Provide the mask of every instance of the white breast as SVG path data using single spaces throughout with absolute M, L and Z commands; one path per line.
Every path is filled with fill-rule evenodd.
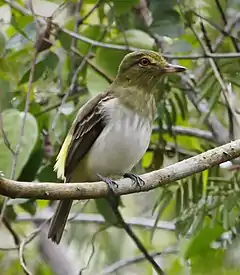
M 134 165 L 138 163 L 147 149 L 149 144 L 151 133 L 151 124 L 148 119 L 138 115 L 129 109 L 119 104 L 117 99 L 113 99 L 103 104 L 103 107 L 107 115 L 107 125 L 99 136 L 90 150 L 87 157 L 87 167 L 89 172 L 90 170 L 92 175 L 100 174 L 103 176 L 110 176 L 122 174 L 130 172 Z

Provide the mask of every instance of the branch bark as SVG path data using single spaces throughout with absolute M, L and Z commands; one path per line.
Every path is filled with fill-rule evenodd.
M 158 187 L 167 185 L 173 182 L 199 172 L 203 171 L 226 161 L 231 160 L 240 156 L 240 139 L 231 142 L 193 157 L 174 164 L 159 170 L 141 175 L 142 179 L 145 181 L 145 185 L 140 188 L 133 185 L 130 179 L 121 179 L 117 181 L 119 186 L 115 191 L 116 195 L 123 195 L 151 190 Z M 103 197 L 107 196 L 109 191 L 107 185 L 103 182 L 94 182 L 63 184 L 56 184 L 48 182 L 43 183 L 29 182 L 20 182 L 11 180 L 1 177 L 0 180 L 0 194 L 6 196 L 14 198 L 30 198 L 54 200 L 61 199 L 87 199 Z

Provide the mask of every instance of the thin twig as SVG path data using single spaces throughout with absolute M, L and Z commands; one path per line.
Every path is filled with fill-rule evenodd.
M 113 80 L 113 78 L 109 76 L 100 68 L 91 61 L 91 59 L 85 56 L 86 61 L 89 66 L 100 75 L 109 83 L 111 83 Z M 76 54 L 82 58 L 84 58 L 84 55 L 79 52 L 76 48 L 72 48 L 70 49 L 76 53 Z
M 104 270 L 98 275 L 107 275 L 118 272 L 121 269 L 133 264 L 135 264 L 143 261 L 146 260 L 144 256 L 143 255 L 139 255 L 132 258 L 124 259 L 118 261 L 104 268 Z M 161 252 L 156 252 L 150 253 L 150 256 L 153 258 L 160 256 L 163 256 L 175 254 L 179 252 L 176 248 L 169 248 L 165 249 Z
M 237 13 L 235 17 L 230 20 L 229 21 L 225 27 L 224 26 L 224 30 L 226 33 L 230 33 L 240 19 L 240 12 L 238 13 Z M 220 46 L 224 40 L 225 39 L 225 35 L 223 34 L 221 35 L 216 39 L 216 43 L 215 44 L 213 47 L 213 52 L 215 52 Z
M 98 0 L 95 5 L 93 5 L 91 9 L 81 18 L 78 20 L 77 24 L 78 26 L 82 24 L 94 11 L 98 8 L 103 1 L 104 0 Z
M 17 247 L 18 247 L 21 241 L 19 236 L 18 235 L 12 227 L 10 222 L 6 219 L 8 218 L 3 217 L 3 223 L 8 230 L 12 236 L 14 241 L 14 243 L 16 246 Z
M 26 265 L 24 258 L 24 250 L 25 246 L 33 240 L 40 232 L 43 228 L 49 221 L 50 220 L 46 220 L 28 236 L 24 239 L 22 241 L 19 246 L 19 255 L 20 263 L 23 269 L 27 275 L 33 275 L 33 274 L 28 268 Z
M 76 4 L 76 6 L 74 16 L 74 32 L 76 32 L 77 34 L 79 25 L 78 23 L 80 16 L 81 11 L 83 2 L 83 0 L 78 0 Z M 71 70 L 70 75 L 73 76 L 74 76 L 74 72 L 76 71 L 77 67 L 76 61 L 76 57 L 74 52 L 71 52 Z M 71 45 L 71 47 L 76 47 L 77 43 L 77 40 L 74 38 L 72 38 Z
M 92 235 L 91 240 L 91 246 L 92 250 L 89 257 L 87 262 L 85 266 L 81 268 L 78 274 L 78 275 L 82 275 L 84 271 L 88 269 L 90 265 L 90 263 L 93 257 L 95 252 L 95 248 L 94 243 L 96 238 L 99 234 L 100 233 L 106 230 L 109 226 L 110 225 L 105 225 L 104 227 L 100 228 Z
M 227 25 L 227 19 L 223 10 L 221 4 L 219 0 L 215 0 L 215 2 L 222 18 L 222 20 L 224 23 L 224 25 Z M 235 38 L 231 36 L 230 37 L 230 38 L 234 47 L 237 52 L 239 52 L 239 48 Z
M 233 37 L 235 36 L 231 35 L 231 29 L 229 30 L 224 29 L 226 28 L 222 28 L 218 25 L 212 21 L 208 18 L 202 15 L 201 15 L 194 10 L 192 8 L 191 11 L 193 14 L 207 22 L 217 30 L 221 32 L 224 36 L 225 37 L 227 36 L 240 41 L 240 39 L 237 37 Z
M 145 50 L 140 48 L 123 46 L 124 45 L 111 44 L 100 42 L 75 33 L 71 31 L 61 27 L 61 31 L 77 39 L 92 45 L 94 46 L 101 47 L 109 49 L 113 49 L 117 50 L 128 51 L 126 50 L 132 51 Z M 196 59 L 213 57 L 216 58 L 238 58 L 240 57 L 240 53 L 216 53 L 212 54 L 210 53 L 206 54 L 202 54 L 182 55 L 180 56 L 162 53 L 165 58 L 174 59 Z
M 60 107 L 62 103 L 62 100 L 57 103 L 52 105 L 51 105 L 47 107 L 43 110 L 39 112 L 35 113 L 32 114 L 36 117 L 37 117 L 42 115 L 46 113 L 56 109 Z M 87 91 L 87 89 L 85 88 L 83 88 L 79 90 L 78 93 L 74 93 L 73 95 L 69 96 L 67 100 L 65 101 L 68 102 L 80 97 L 80 95 Z
M 4 217 L 3 218 L 3 223 L 8 230 L 11 235 L 12 235 L 14 241 L 15 247 L 11 248 L 1 248 L 1 250 L 9 251 L 18 250 L 19 252 L 21 240 L 17 233 L 16 232 L 12 227 L 10 222 Z M 26 261 L 23 255 L 22 260 L 23 261 L 25 265 L 26 263 Z
M 3 139 L 6 146 L 12 154 L 14 157 L 15 153 L 15 152 L 12 147 L 6 133 L 4 129 L 4 125 L 2 116 L 2 112 L 0 110 L 0 127 Z

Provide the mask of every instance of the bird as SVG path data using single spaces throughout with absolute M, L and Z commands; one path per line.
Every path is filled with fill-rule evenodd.
M 149 146 L 152 129 L 152 124 L 156 116 L 155 87 L 158 81 L 163 75 L 186 71 L 185 67 L 168 63 L 160 53 L 148 50 L 140 50 L 126 54 L 120 64 L 118 70 L 116 77 L 106 90 L 98 94 L 82 106 L 77 114 L 58 154 L 54 168 L 57 173 L 58 178 L 63 179 L 65 183 L 98 181 L 100 179 L 106 182 L 112 189 L 116 188 L 115 180 L 123 177 L 127 177 L 133 180 L 138 185 L 144 184 L 144 181 L 137 175 L 130 173 L 132 169 L 141 159 Z M 50 223 L 48 238 L 57 244 L 60 243 L 72 204 L 74 200 L 68 199 L 60 201 Z

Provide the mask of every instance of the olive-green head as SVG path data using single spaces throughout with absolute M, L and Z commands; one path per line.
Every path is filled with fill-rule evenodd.
M 162 55 L 156 52 L 152 51 L 143 50 L 141 51 L 137 51 L 127 54 L 123 59 L 119 67 L 117 79 L 121 81 L 128 82 L 128 85 L 135 85 L 140 86 L 144 85 L 154 86 L 159 80 L 162 75 L 167 74 L 173 73 L 182 72 L 186 70 L 186 68 L 181 66 L 170 64 L 166 61 Z

